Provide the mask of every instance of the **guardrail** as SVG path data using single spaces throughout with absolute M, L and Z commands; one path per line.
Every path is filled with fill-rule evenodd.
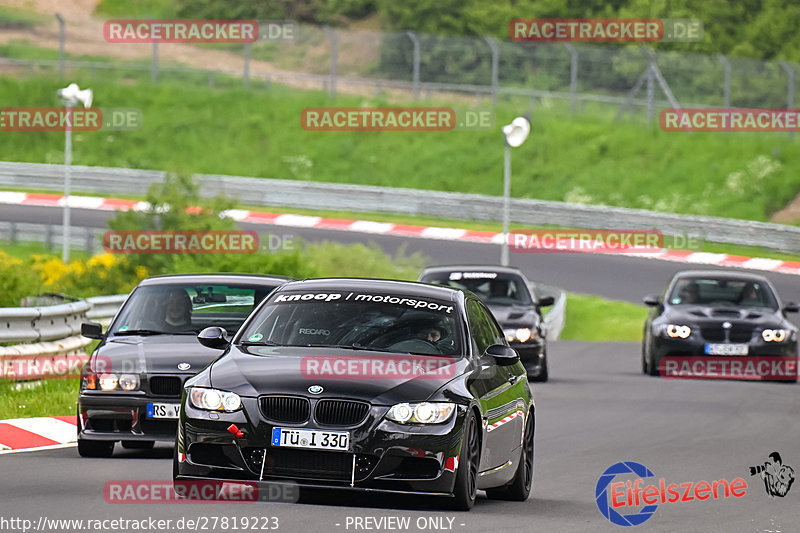
M 544 318 L 546 337 L 548 341 L 557 341 L 565 325 L 567 298 L 566 292 L 558 289 L 549 288 L 551 289 L 545 292 L 555 297 L 555 301 L 550 310 Z
M 431 216 L 461 220 L 501 221 L 503 201 L 501 197 L 425 190 L 261 178 L 196 174 L 202 196 L 212 197 L 221 193 L 238 198 L 249 205 L 388 213 Z M 529 199 L 512 199 L 510 203 L 511 221 L 521 224 L 600 229 L 658 230 L 667 235 L 686 235 L 716 242 L 765 247 L 787 251 L 800 251 L 800 227 L 717 217 L 670 214 L 645 210 Z M 114 194 L 131 194 L 131 183 L 137 183 L 137 190 L 143 190 L 151 184 L 163 181 L 165 173 L 160 171 L 72 166 L 72 185 L 74 190 L 91 193 Z M 58 165 L 0 162 L 0 186 L 28 189 L 60 190 L 63 183 L 63 167 Z M 72 206 L 79 208 L 77 200 Z

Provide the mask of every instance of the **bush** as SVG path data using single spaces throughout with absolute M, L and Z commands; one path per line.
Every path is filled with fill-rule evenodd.
M 43 286 L 42 282 L 37 273 L 28 268 L 25 262 L 4 252 L 0 251 L 0 307 L 18 307 L 22 298 L 40 293 Z

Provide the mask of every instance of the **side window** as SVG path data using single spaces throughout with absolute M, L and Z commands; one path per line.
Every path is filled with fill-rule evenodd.
M 478 356 L 482 355 L 485 351 L 487 347 L 494 343 L 494 339 L 493 332 L 486 317 L 485 312 L 480 304 L 474 300 L 468 300 L 467 305 L 467 314 L 471 333 L 477 346 L 478 352 Z
M 482 304 L 480 304 L 480 308 L 485 320 L 491 336 L 492 340 L 491 344 L 498 344 L 502 345 L 507 344 L 504 333 L 497 323 L 490 311 Z

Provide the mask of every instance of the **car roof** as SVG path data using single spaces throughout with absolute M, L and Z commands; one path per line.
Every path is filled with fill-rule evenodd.
M 770 283 L 768 279 L 762 275 L 746 272 L 726 270 L 685 270 L 675 274 L 674 279 L 689 277 L 703 277 L 733 280 L 754 281 L 758 281 L 769 285 Z
M 419 276 L 429 273 L 452 272 L 458 271 L 471 272 L 493 272 L 507 274 L 513 274 L 518 275 L 524 278 L 524 274 L 516 267 L 496 265 L 442 265 L 438 266 L 425 267 Z
M 269 286 L 281 285 L 293 279 L 285 276 L 252 274 L 224 273 L 195 273 L 191 274 L 173 274 L 153 276 L 145 279 L 138 285 L 142 286 L 190 284 L 196 283 L 201 284 L 245 284 Z
M 331 290 L 346 291 L 350 290 L 381 291 L 391 293 L 413 294 L 417 296 L 443 299 L 451 301 L 458 301 L 460 293 L 467 294 L 467 291 L 453 288 L 409 281 L 360 278 L 317 278 L 290 282 L 281 287 L 279 292 L 298 290 Z

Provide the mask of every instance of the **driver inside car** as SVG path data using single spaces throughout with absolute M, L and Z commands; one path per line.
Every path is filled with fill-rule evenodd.
M 165 330 L 171 332 L 192 330 L 191 317 L 192 305 L 191 300 L 186 291 L 179 289 L 175 289 L 167 292 L 162 296 L 162 301 L 159 314 Z

